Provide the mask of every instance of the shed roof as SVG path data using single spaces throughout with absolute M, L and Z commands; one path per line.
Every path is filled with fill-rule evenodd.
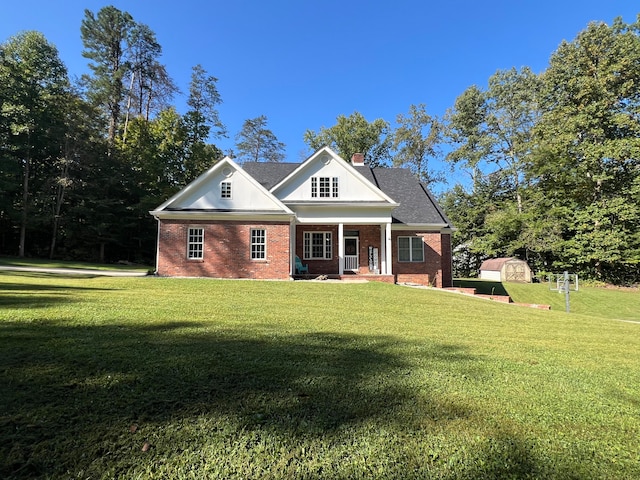
M 481 265 L 480 270 L 491 271 L 500 271 L 506 262 L 513 261 L 524 262 L 514 257 L 504 257 L 502 258 L 497 258 L 485 260 Z

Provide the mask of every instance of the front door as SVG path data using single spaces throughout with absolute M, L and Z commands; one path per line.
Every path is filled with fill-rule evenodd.
M 344 237 L 344 255 L 345 253 L 344 270 L 347 271 L 352 271 L 357 272 L 359 267 L 358 242 L 358 237 Z

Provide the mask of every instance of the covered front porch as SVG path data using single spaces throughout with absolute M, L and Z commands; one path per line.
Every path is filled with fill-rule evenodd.
M 369 224 L 340 223 L 336 224 L 298 224 L 292 225 L 291 245 L 292 257 L 292 276 L 300 278 L 314 278 L 325 274 L 329 278 L 348 278 L 356 275 L 364 277 L 390 277 L 382 281 L 393 281 L 391 230 L 391 223 L 373 225 Z M 295 256 L 299 258 L 307 271 L 295 271 Z

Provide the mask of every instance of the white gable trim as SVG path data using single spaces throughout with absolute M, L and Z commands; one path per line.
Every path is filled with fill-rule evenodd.
M 157 219 L 176 220 L 185 220 L 194 221 L 199 220 L 206 221 L 250 221 L 291 222 L 295 214 L 293 213 L 288 213 L 268 211 L 227 211 L 223 212 L 197 211 L 177 210 L 179 211 L 157 211 L 151 212 Z
M 292 172 L 271 189 L 271 193 L 277 196 L 278 190 L 281 190 L 284 186 L 293 181 L 308 165 L 316 160 L 323 155 L 328 154 L 333 161 L 339 162 L 348 173 L 354 177 L 383 202 L 386 202 L 395 207 L 399 205 L 379 188 L 374 185 L 360 173 L 351 163 L 346 161 L 339 156 L 328 147 L 324 147 L 318 150 L 302 163 Z
M 269 199 L 277 208 L 277 210 L 266 211 L 267 214 L 277 214 L 291 216 L 295 215 L 292 211 L 270 192 L 265 188 L 231 159 L 228 155 L 209 169 L 154 210 L 149 213 L 157 218 L 160 216 L 167 217 L 168 212 L 165 210 L 171 205 L 177 203 L 186 198 L 217 175 L 220 171 L 224 172 L 223 168 L 230 168 L 234 173 L 234 175 L 241 175 L 251 186 Z M 183 215 L 190 213 L 188 210 L 178 210 L 171 213 Z M 249 214 L 256 214 L 256 211 L 250 211 Z M 237 213 L 242 214 L 242 212 Z

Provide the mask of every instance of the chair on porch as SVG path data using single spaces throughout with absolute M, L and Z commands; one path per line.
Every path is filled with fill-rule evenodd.
M 309 273 L 308 266 L 309 265 L 303 265 L 299 257 L 296 254 L 295 261 L 295 269 L 297 274 L 305 273 Z

